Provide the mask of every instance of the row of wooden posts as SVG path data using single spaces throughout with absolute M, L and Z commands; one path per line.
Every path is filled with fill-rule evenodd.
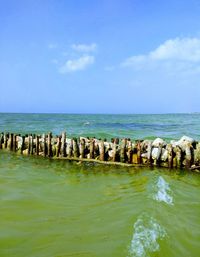
M 66 137 L 66 132 L 64 132 L 59 136 L 52 136 L 51 132 L 47 134 L 39 135 L 31 134 L 27 135 L 23 135 L 11 133 L 0 133 L 0 149 L 6 149 L 28 155 L 38 155 L 51 158 L 60 158 L 65 159 L 89 161 L 104 162 L 112 164 L 116 164 L 132 166 L 139 165 L 154 165 L 172 168 L 180 168 L 185 167 L 189 169 L 194 166 L 198 166 L 198 161 L 195 157 L 194 152 L 195 148 L 189 143 L 184 151 L 178 146 L 174 147 L 170 144 L 165 145 L 159 144 L 156 148 L 156 155 L 152 156 L 153 145 L 150 141 L 145 144 L 143 140 L 132 141 L 126 138 L 119 140 L 118 138 L 112 139 L 109 143 L 105 140 L 93 138 L 82 138 L 84 137 L 70 139 Z M 167 150 L 165 159 L 162 159 L 162 152 Z

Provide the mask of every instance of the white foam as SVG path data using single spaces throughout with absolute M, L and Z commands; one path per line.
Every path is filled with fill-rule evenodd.
M 158 179 L 157 183 L 156 184 L 156 192 L 153 198 L 158 201 L 161 202 L 165 202 L 165 203 L 173 205 L 173 197 L 171 195 L 171 190 L 168 183 L 166 182 L 162 176 L 161 175 Z
M 156 221 L 154 218 L 150 217 L 146 214 L 142 214 L 137 220 L 134 225 L 134 231 L 128 255 L 127 257 L 147 257 L 150 252 L 155 252 L 159 250 L 159 245 L 158 241 L 159 239 L 163 239 L 166 235 L 165 229 L 160 226 Z
M 84 122 L 84 125 L 90 125 L 90 122 Z

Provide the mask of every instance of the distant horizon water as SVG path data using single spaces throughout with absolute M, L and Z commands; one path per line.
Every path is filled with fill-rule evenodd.
M 110 139 L 113 137 L 118 137 L 120 138 L 125 137 L 133 139 L 152 139 L 160 136 L 166 140 L 178 139 L 184 135 L 190 136 L 197 140 L 200 140 L 200 113 L 180 114 L 85 114 L 39 113 L 0 113 L 0 131 L 5 131 L 17 133 L 45 133 L 50 131 L 54 134 L 59 134 L 63 131 L 66 131 L 69 137 L 76 136 L 83 136 L 105 138 Z
M 167 112 L 161 113 L 163 112 L 153 113 L 138 113 L 140 112 L 136 113 L 107 113 L 101 112 L 103 113 L 97 112 L 93 112 L 95 113 L 89 112 L 82 112 L 84 113 L 78 112 L 14 112 L 8 111 L 10 112 L 5 111 L 1 112 L 0 110 L 0 114 L 61 114 L 78 115 L 162 115 L 185 114 L 200 114 L 200 111 L 186 112 Z

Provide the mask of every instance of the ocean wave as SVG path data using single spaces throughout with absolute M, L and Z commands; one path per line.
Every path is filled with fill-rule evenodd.
M 154 199 L 155 200 L 160 202 L 164 202 L 168 204 L 173 205 L 173 198 L 171 194 L 172 193 L 168 183 L 166 182 L 162 176 L 159 176 L 159 177 L 155 186 L 156 193 L 155 193 L 153 197 Z
M 160 247 L 158 241 L 159 240 L 161 240 L 167 235 L 165 229 L 161 227 L 153 217 L 148 217 L 150 216 L 145 213 L 143 213 L 137 220 L 134 225 L 134 231 L 129 250 L 127 257 L 148 257 L 149 253 L 158 251 Z

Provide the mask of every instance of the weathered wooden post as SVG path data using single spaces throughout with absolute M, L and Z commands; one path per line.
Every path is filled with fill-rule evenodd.
M 186 167 L 188 170 L 191 166 L 191 161 L 192 157 L 191 150 L 191 144 L 189 143 L 188 142 L 185 149 L 186 159 Z
M 81 138 L 80 141 L 80 158 L 85 158 L 85 139 Z
M 2 147 L 4 135 L 2 132 L 0 135 L 0 149 L 2 149 Z
M 47 147 L 48 145 L 47 149 L 47 153 L 48 157 L 52 157 L 52 143 L 51 145 L 52 134 L 50 131 L 48 134 L 47 143 Z
M 13 133 L 10 133 L 9 136 L 9 140 L 8 147 L 11 152 L 13 148 Z
M 115 162 L 116 162 L 117 149 L 116 138 L 115 140 L 114 138 L 112 147 L 113 153 L 112 161 Z
M 36 152 L 36 134 L 33 134 L 32 137 L 32 154 L 34 154 L 35 156 Z
M 47 151 L 46 146 L 46 136 L 44 133 L 42 137 L 43 141 L 43 156 L 46 157 L 47 153 L 47 152 L 46 149 Z
M 28 155 L 30 155 L 31 149 L 31 137 L 32 136 L 28 135 Z
M 61 136 L 59 136 L 57 137 L 56 150 L 56 157 L 59 157 L 61 148 Z
M 40 148 L 39 144 L 39 140 L 40 136 L 38 135 L 36 135 L 36 155 L 39 155 L 39 148 Z
M 4 145 L 4 149 L 8 148 L 7 147 L 8 133 L 4 133 L 4 139 L 3 137 Z
M 128 139 L 127 142 L 127 153 L 128 163 L 131 164 L 132 162 L 132 153 L 133 155 L 132 150 L 132 143 L 130 139 Z
M 162 144 L 160 143 L 159 142 L 158 149 L 156 157 L 156 165 L 160 166 L 158 165 L 160 165 L 160 161 L 162 150 Z
M 102 139 L 99 143 L 99 149 L 100 157 L 99 155 L 100 161 L 105 161 L 105 151 L 104 142 Z
M 167 154 L 168 158 L 167 156 L 168 160 L 168 167 L 169 169 L 173 168 L 173 151 L 172 144 L 168 144 L 167 146 L 168 156 Z
M 31 133 L 30 138 L 30 154 L 33 155 L 33 135 Z
M 17 142 L 16 141 L 16 136 L 17 138 L 16 134 L 13 134 L 13 151 L 16 151 L 16 146 Z
M 91 138 L 90 140 L 89 147 L 89 158 L 92 159 L 94 158 L 94 139 Z
M 21 146 L 20 153 L 23 154 L 23 151 L 25 147 L 24 148 L 25 144 L 25 136 L 23 135 L 22 137 L 22 141 Z
M 125 161 L 126 147 L 126 139 L 122 139 L 121 141 L 120 148 L 120 162 L 124 163 Z
M 71 140 L 73 139 L 69 140 L 69 142 L 67 146 L 67 153 L 69 158 L 73 157 L 72 156 L 73 150 L 73 140 Z
M 182 166 L 182 149 L 178 146 L 176 146 L 175 150 L 176 148 L 176 166 L 177 168 L 181 168 Z
M 75 158 L 78 158 L 79 156 L 79 149 L 77 141 L 77 138 L 74 137 L 73 140 L 73 154 Z
M 150 141 L 148 142 L 147 151 L 147 159 L 148 165 L 151 165 L 152 163 L 152 142 Z
M 137 164 L 141 164 L 142 163 L 141 152 L 141 143 L 139 140 L 137 143 Z
M 62 157 L 66 157 L 66 132 L 64 132 L 62 133 L 61 144 L 61 153 Z

